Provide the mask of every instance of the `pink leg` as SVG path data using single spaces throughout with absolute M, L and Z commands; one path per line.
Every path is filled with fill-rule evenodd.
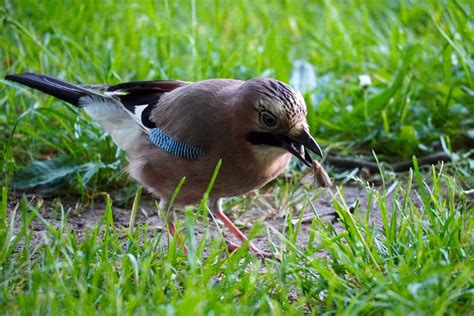
M 241 232 L 223 212 L 219 210 L 218 210 L 213 213 L 214 214 L 223 222 L 226 227 L 228 227 L 231 232 L 242 242 L 248 240 L 246 236 Z M 269 254 L 265 253 L 261 251 L 257 248 L 250 242 L 249 248 L 258 256 L 264 258 L 270 258 L 273 257 Z M 230 252 L 237 251 L 238 247 L 235 243 L 229 242 L 228 243 L 228 248 Z
M 171 236 L 174 237 L 176 233 L 176 226 L 175 228 L 173 217 L 174 219 L 174 215 L 172 215 L 168 217 L 168 229 Z M 177 239 L 178 237 L 178 243 L 180 246 L 183 242 L 181 234 L 178 234 Z M 183 250 L 185 254 L 188 252 L 188 249 L 185 243 L 183 249 Z M 173 210 L 172 212 L 174 212 Z

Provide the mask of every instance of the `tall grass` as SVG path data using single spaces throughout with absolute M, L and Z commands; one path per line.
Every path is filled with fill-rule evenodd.
M 440 150 L 455 152 L 450 168 L 425 170 L 421 174 L 419 166 L 389 189 L 374 187 L 360 180 L 369 197 L 366 205 L 347 206 L 343 186 L 333 190 L 332 208 L 338 215 L 342 226 L 333 226 L 315 213 L 307 243 L 297 242 L 304 217 L 291 214 L 298 203 L 314 210 L 313 201 L 321 194 L 309 189 L 305 194 L 297 181 L 280 180 L 271 188 L 269 200 L 245 197 L 230 200 L 225 207 L 245 209 L 257 202 L 289 212 L 283 232 L 265 227 L 251 231 L 251 236 L 263 231 L 274 238 L 268 241 L 278 260 L 261 261 L 242 250 L 228 256 L 222 239 L 212 239 L 208 229 L 195 241 L 193 232 L 197 222 L 207 228 L 207 209 L 202 204 L 196 212 L 187 209 L 184 222 L 178 223 L 191 250 L 185 255 L 174 238 L 167 249 L 160 246 L 166 234 L 134 221 L 141 196 L 138 190 L 131 211 L 130 228 L 116 228 L 112 214 L 120 199 L 131 198 L 136 190 L 123 174 L 124 156 L 101 129 L 85 115 L 59 101 L 0 79 L 0 164 L 2 172 L 2 196 L 0 206 L 0 311 L 5 314 L 95 314 L 302 314 L 380 314 L 469 314 L 473 309 L 473 245 L 472 164 L 474 94 L 473 73 L 474 3 L 465 0 L 419 1 L 414 0 L 241 1 L 59 1 L 4 0 L 0 6 L 0 73 L 40 72 L 78 83 L 116 83 L 129 80 L 162 79 L 200 80 L 218 77 L 245 79 L 265 75 L 289 82 L 305 94 L 311 131 L 328 152 L 351 156 L 376 154 L 382 161 L 394 162 Z M 43 217 L 45 202 L 38 196 L 13 199 L 12 188 L 18 186 L 19 178 L 40 182 L 31 171 L 39 165 L 53 173 L 59 168 L 66 168 L 66 175 L 50 194 L 58 196 L 57 187 L 87 199 L 103 197 L 104 214 L 98 225 L 81 235 L 71 229 L 64 204 L 56 203 L 52 211 L 60 215 L 59 224 Z M 367 73 L 373 84 L 362 87 L 358 78 Z M 47 228 L 39 242 L 33 227 Z M 377 213 L 381 223 L 372 223 L 370 213 Z M 37 184 L 35 193 L 45 188 Z
M 296 244 L 296 237 L 300 232 L 302 217 L 295 221 L 289 216 L 287 228 L 281 232 L 270 230 L 275 236 L 272 248 L 278 260 L 267 260 L 263 262 L 242 250 L 232 255 L 226 255 L 225 244 L 221 238 L 212 240 L 207 229 L 198 241 L 192 232 L 197 220 L 206 220 L 205 212 L 186 212 L 184 227 L 189 233 L 184 238 L 190 249 L 186 255 L 178 245 L 177 238 L 172 240 L 168 249 L 161 247 L 160 242 L 166 235 L 161 231 L 151 231 L 147 223 L 131 228 L 115 228 L 112 215 L 113 206 L 107 194 L 104 215 L 99 224 L 80 239 L 67 223 L 67 214 L 59 204 L 60 224 L 55 226 L 41 216 L 42 201 L 22 199 L 16 211 L 20 214 L 11 213 L 2 221 L 0 259 L 1 265 L 0 276 L 1 310 L 5 313 L 45 313 L 60 314 L 71 311 L 75 314 L 142 314 L 146 313 L 181 314 L 234 313 L 257 314 L 279 314 L 324 313 L 359 314 L 388 312 L 398 314 L 449 314 L 467 313 L 472 309 L 474 269 L 472 263 L 473 233 L 472 203 L 460 189 L 453 178 L 433 168 L 433 184 L 426 185 L 423 197 L 414 188 L 412 173 L 404 185 L 397 185 L 390 200 L 386 191 L 380 191 L 365 185 L 369 197 L 366 205 L 359 205 L 353 210 L 346 205 L 343 187 L 333 191 L 334 196 L 333 207 L 339 214 L 341 226 L 338 230 L 315 214 L 307 244 Z M 47 228 L 41 244 L 33 241 L 32 221 L 40 222 Z M 371 212 L 379 212 L 383 222 L 382 227 L 368 220 Z M 2 196 L 2 214 L 6 213 L 7 195 Z M 22 218 L 17 228 L 15 218 Z M 304 202 L 311 204 L 309 194 Z

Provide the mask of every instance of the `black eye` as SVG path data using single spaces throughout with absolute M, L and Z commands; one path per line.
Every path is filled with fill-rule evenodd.
M 260 117 L 261 121 L 267 126 L 269 127 L 273 127 L 277 124 L 277 120 L 275 116 L 269 112 L 265 111 L 263 111 L 262 113 L 261 111 Z

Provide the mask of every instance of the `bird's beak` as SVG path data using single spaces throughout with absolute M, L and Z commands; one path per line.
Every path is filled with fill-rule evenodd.
M 319 155 L 322 159 L 323 153 L 320 147 L 311 135 L 307 129 L 303 129 L 297 136 L 291 135 L 283 135 L 281 134 L 276 136 L 282 141 L 282 146 L 286 149 L 296 157 L 302 162 L 309 167 L 312 167 L 313 161 L 308 152 L 309 150 Z

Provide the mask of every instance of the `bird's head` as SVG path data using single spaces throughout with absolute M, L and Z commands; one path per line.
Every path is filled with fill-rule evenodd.
M 258 78 L 247 81 L 241 86 L 241 90 L 245 106 L 245 115 L 247 122 L 246 138 L 253 146 L 262 146 L 279 147 L 288 151 L 310 168 L 312 165 L 313 161 L 308 152 L 308 150 L 313 152 L 322 157 L 323 153 L 319 146 L 309 132 L 308 126 L 306 118 L 307 111 L 305 102 L 301 94 L 284 83 L 273 79 L 263 78 Z

